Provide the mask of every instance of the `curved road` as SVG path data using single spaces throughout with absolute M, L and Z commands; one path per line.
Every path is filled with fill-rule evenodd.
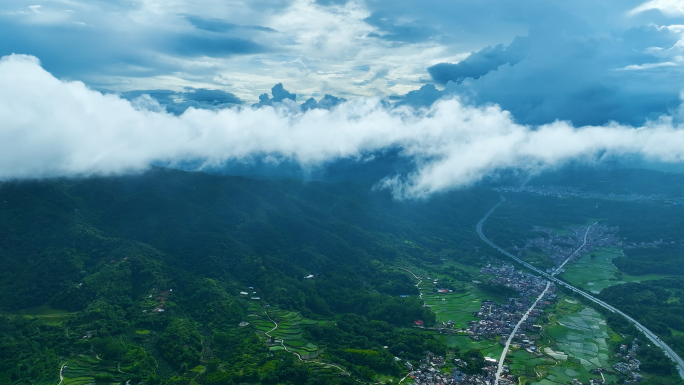
M 680 375 L 684 380 L 684 362 L 680 356 L 676 353 L 663 341 L 659 337 L 633 318 L 609 304 L 563 281 L 556 278 L 552 275 L 540 270 L 503 249 L 493 243 L 483 234 L 482 227 L 487 218 L 505 201 L 505 197 L 501 197 L 501 201 L 489 210 L 482 219 L 478 222 L 476 230 L 480 238 L 485 242 L 503 254 L 509 257 L 527 268 L 560 286 L 562 286 L 582 296 L 612 312 L 622 315 L 647 337 L 651 342 L 663 350 L 667 356 L 675 362 Z
M 422 278 L 418 277 L 416 274 L 409 270 L 405 268 L 398 267 L 398 269 L 400 269 L 408 272 L 414 276 L 414 278 L 418 280 L 418 283 L 414 286 L 418 288 L 419 293 L 419 297 L 424 304 L 423 298 L 423 294 L 420 290 L 420 288 L 419 286 L 422 282 Z
M 347 371 L 341 367 L 337 365 L 318 361 L 312 360 L 305 360 L 308 362 L 330 367 L 334 367 L 340 370 L 344 373 Z M 264 333 L 269 337 L 275 340 L 275 339 L 270 333 L 278 329 L 278 325 L 276 321 L 271 318 L 267 310 L 263 310 L 271 322 L 272 322 L 276 325 L 272 329 Z M 305 361 L 299 353 L 289 350 L 284 344 L 283 339 L 280 339 L 280 343 L 284 350 L 297 356 L 300 361 Z M 361 381 L 355 380 L 359 383 Z
M 68 361 L 61 366 L 59 374 L 60 382 L 57 384 L 60 385 L 64 382 L 63 372 L 64 368 L 68 362 Z

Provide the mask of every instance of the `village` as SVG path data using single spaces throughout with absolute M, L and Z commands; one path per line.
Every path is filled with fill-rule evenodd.
M 536 276 L 516 270 L 512 265 L 504 264 L 500 267 L 494 267 L 490 264 L 480 270 L 482 274 L 492 276 L 490 284 L 503 286 L 515 290 L 519 295 L 515 298 L 510 298 L 505 304 L 498 304 L 490 300 L 482 300 L 480 310 L 472 314 L 479 319 L 468 322 L 468 328 L 456 329 L 453 321 L 444 322 L 438 329 L 440 333 L 451 333 L 466 334 L 475 341 L 486 339 L 497 339 L 503 346 L 517 324 L 546 286 L 546 280 Z M 450 373 L 440 370 L 446 363 L 445 359 L 428 352 L 417 369 L 407 365 L 411 371 L 410 376 L 419 385 L 454 384 L 494 384 L 498 362 L 495 358 L 485 357 L 482 374 L 465 374 L 461 369 L 467 364 L 458 358 L 453 360 L 454 368 Z M 520 326 L 513 340 L 512 346 L 526 350 L 530 354 L 541 355 L 535 343 L 542 328 L 535 323 L 545 307 L 556 298 L 555 287 L 551 285 L 544 300 L 539 302 Z M 516 378 L 510 374 L 508 366 L 504 364 L 502 374 L 498 383 L 502 385 L 512 385 L 516 383 Z
M 420 366 L 414 369 L 408 362 L 407 365 L 411 371 L 408 376 L 419 385 L 487 385 L 494 384 L 496 371 L 496 361 L 490 359 L 485 361 L 485 366 L 482 374 L 474 374 L 468 375 L 461 371 L 467 364 L 458 358 L 453 359 L 454 367 L 449 371 L 443 371 L 442 369 L 447 363 L 444 357 L 435 355 L 430 352 L 426 352 L 425 358 L 421 360 Z M 515 384 L 515 379 L 513 375 L 508 374 L 508 367 L 504 365 L 504 373 L 499 381 L 500 385 L 511 385 Z
M 605 193 L 586 191 L 574 187 L 556 186 L 526 186 L 522 187 L 508 187 L 496 188 L 493 190 L 500 192 L 523 192 L 546 196 L 567 197 L 598 198 L 603 199 L 607 198 L 631 201 L 661 199 L 665 196 L 661 194 L 650 194 L 646 195 L 633 193 L 634 194 L 625 194 Z
M 475 340 L 497 338 L 503 346 L 513 329 L 546 286 L 546 280 L 540 277 L 520 271 L 516 271 L 512 265 L 503 264 L 500 268 L 489 265 L 481 269 L 481 273 L 495 276 L 489 283 L 508 287 L 519 293 L 518 298 L 509 298 L 508 302 L 503 304 L 497 304 L 493 301 L 487 300 L 482 301 L 482 305 L 479 311 L 473 314 L 478 320 L 468 322 L 468 327 L 465 331 Z M 544 308 L 556 299 L 555 286 L 551 285 L 545 296 L 544 300 L 540 301 L 535 308 L 531 310 L 526 320 L 522 323 L 513 339 L 513 346 L 525 349 L 529 354 L 542 355 L 538 351 L 535 342 L 539 337 L 542 327 L 536 324 L 538 318 L 542 313 Z
M 517 251 L 518 256 L 522 256 L 526 252 L 538 252 L 548 256 L 549 261 L 555 266 L 559 266 L 572 255 L 573 259 L 567 262 L 572 262 L 575 258 L 579 258 L 581 254 L 573 254 L 583 243 L 586 227 L 568 228 L 569 234 L 560 234 L 550 229 L 534 226 L 533 231 L 546 234 L 544 236 L 528 239 L 523 247 L 513 246 L 513 249 Z M 622 242 L 617 235 L 619 228 L 606 226 L 601 224 L 593 224 L 591 230 L 587 233 L 586 243 L 582 249 L 582 254 L 588 253 L 600 247 L 613 247 L 622 246 Z M 547 272 L 551 273 L 554 269 L 548 269 Z
M 480 309 L 472 315 L 478 319 L 469 321 L 466 328 L 457 328 L 452 320 L 441 324 L 437 329 L 442 333 L 466 335 L 475 341 L 488 340 L 497 340 L 501 345 L 505 345 L 515 326 L 546 286 L 546 280 L 534 275 L 515 270 L 512 265 L 504 264 L 498 267 L 490 264 L 480 270 L 481 274 L 492 277 L 488 283 L 514 289 L 519 295 L 514 298 L 509 298 L 507 302 L 499 304 L 491 300 L 482 300 Z M 409 376 L 418 385 L 433 385 L 466 384 L 491 385 L 495 383 L 498 360 L 485 356 L 481 374 L 465 374 L 466 363 L 457 357 L 449 360 L 426 351 L 426 355 L 419 366 L 414 368 L 410 363 L 405 362 L 410 371 Z M 542 317 L 545 308 L 557 299 L 556 287 L 551 285 L 543 298 L 529 314 L 527 318 L 519 327 L 511 342 L 513 348 L 523 350 L 535 358 L 544 356 L 541 348 L 537 346 L 545 321 Z M 621 374 L 625 384 L 635 384 L 644 380 L 639 371 L 640 362 L 636 357 L 639 343 L 635 339 L 631 346 L 622 345 L 616 356 L 619 361 L 613 365 L 612 369 L 595 369 L 590 372 L 603 378 L 594 378 L 584 383 L 577 379 L 573 379 L 572 384 L 577 385 L 587 384 L 596 385 L 604 383 L 603 373 Z M 504 364 L 497 384 L 506 385 L 518 384 L 518 380 L 510 371 L 509 366 Z M 444 366 L 452 368 L 445 371 Z
M 620 361 L 613 365 L 613 369 L 627 376 L 629 378 L 623 383 L 628 384 L 633 384 L 643 381 L 643 376 L 637 371 L 639 371 L 641 363 L 636 357 L 639 348 L 638 339 L 635 338 L 632 342 L 631 346 L 621 345 L 619 351 L 616 355 Z

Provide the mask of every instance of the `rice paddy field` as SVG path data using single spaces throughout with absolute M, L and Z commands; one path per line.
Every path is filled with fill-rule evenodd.
M 574 285 L 592 293 L 597 294 L 606 288 L 615 285 L 630 282 L 642 282 L 640 281 L 664 278 L 665 276 L 656 275 L 642 276 L 632 276 L 620 273 L 618 269 L 612 264 L 612 260 L 623 255 L 622 250 L 615 248 L 601 248 L 584 255 L 578 260 L 566 266 L 565 271 L 560 276 Z M 596 256 L 593 259 L 591 253 Z
M 468 322 L 477 319 L 472 313 L 479 311 L 483 300 L 493 300 L 499 302 L 508 300 L 482 292 L 471 282 L 464 283 L 464 290 L 460 292 L 444 293 L 435 293 L 440 286 L 433 284 L 432 279 L 441 278 L 438 274 L 422 272 L 420 276 L 424 278 L 419 287 L 423 295 L 423 300 L 435 314 L 438 322 L 454 321 L 455 329 L 467 328 Z M 481 351 L 484 356 L 498 359 L 504 349 L 495 339 L 475 341 L 467 335 L 443 334 L 434 334 L 450 347 L 457 347 L 461 350 L 477 349 Z
M 308 360 L 311 365 L 311 370 L 321 375 L 339 376 L 345 371 L 341 368 L 315 359 L 320 353 L 319 347 L 302 337 L 302 326 L 317 325 L 324 326 L 329 324 L 333 321 L 321 321 L 304 318 L 297 312 L 281 310 L 255 301 L 249 303 L 248 312 L 248 320 L 255 328 L 259 336 L 264 339 L 269 339 L 269 334 L 274 340 L 273 344 L 269 349 L 273 351 L 286 351 L 297 354 L 301 359 Z
M 79 356 L 69 360 L 66 364 L 63 373 L 64 380 L 63 385 L 89 385 L 99 383 L 119 383 L 123 378 L 118 371 L 116 366 L 111 366 L 111 364 L 97 359 L 93 357 L 83 356 Z
M 475 341 L 468 336 L 452 335 L 441 335 L 437 334 L 436 337 L 440 338 L 444 343 L 451 347 L 456 347 L 463 351 L 471 349 L 479 349 L 485 357 L 494 358 L 498 360 L 504 348 L 497 341 L 491 340 L 485 340 Z
M 25 309 L 18 312 L 19 313 L 16 314 L 39 319 L 47 324 L 54 325 L 59 325 L 73 317 L 77 313 L 73 313 L 61 310 L 54 309 L 47 305 L 35 307 Z
M 556 361 L 550 357 L 546 356 L 539 357 L 531 354 L 523 350 L 513 349 L 509 351 L 506 360 L 510 368 L 511 372 L 520 377 L 531 378 L 535 378 L 541 369 L 555 365 Z
M 430 306 L 432 311 L 436 314 L 438 322 L 447 322 L 450 320 L 454 322 L 456 328 L 463 328 L 467 327 L 467 322 L 473 320 L 478 319 L 471 313 L 479 311 L 483 300 L 505 301 L 506 299 L 482 292 L 475 285 L 467 284 L 465 290 L 461 292 L 445 293 L 436 293 L 436 289 L 439 288 L 439 284 L 435 285 L 430 281 L 423 280 L 419 286 L 420 290 L 423 294 L 423 300 L 426 305 Z
M 282 346 L 275 345 L 270 349 L 275 350 L 286 350 L 298 354 L 304 359 L 317 357 L 319 352 L 319 348 L 302 337 L 302 327 L 309 325 L 326 325 L 331 321 L 319 321 L 307 319 L 301 316 L 298 312 L 294 312 L 275 309 L 268 310 L 268 313 L 255 302 L 250 305 L 250 322 L 257 330 L 260 334 L 266 338 L 270 335 L 276 340 L 282 340 Z M 277 322 L 278 328 L 275 327 Z
M 436 314 L 438 322 L 447 322 L 451 320 L 455 323 L 455 327 L 462 328 L 467 327 L 467 322 L 476 319 L 472 313 L 479 311 L 483 297 L 471 292 L 469 293 L 460 293 L 456 294 L 452 293 L 445 294 L 427 293 L 423 294 L 423 300 L 431 309 Z M 421 284 L 421 291 L 423 286 L 427 286 Z
M 607 326 L 605 320 L 599 313 L 590 308 L 583 307 L 578 302 L 568 298 L 563 298 L 555 307 L 551 325 L 546 328 L 543 333 L 548 345 L 543 348 L 544 353 L 555 362 L 548 364 L 543 364 L 536 367 L 535 371 L 541 375 L 543 379 L 532 384 L 546 385 L 565 384 L 571 383 L 572 379 L 576 378 L 583 382 L 588 382 L 590 378 L 599 378 L 589 372 L 593 369 L 610 367 L 609 359 L 610 357 L 608 344 L 613 337 L 618 337 Z M 611 376 L 606 376 L 607 381 L 614 380 Z
M 506 362 L 510 367 L 513 374 L 525 378 L 527 384 L 542 385 L 552 385 L 569 384 L 575 378 L 588 384 L 590 378 L 601 378 L 590 373 L 593 368 L 610 368 L 608 344 L 612 338 L 620 338 L 607 327 L 605 320 L 599 313 L 590 308 L 586 308 L 577 301 L 563 296 L 552 308 L 547 309 L 550 324 L 544 325 L 542 339 L 537 344 L 543 354 L 537 355 L 518 348 L 511 348 L 506 358 Z M 439 285 L 435 286 L 432 281 L 438 275 L 427 272 L 411 270 L 423 279 L 419 287 L 423 294 L 423 300 L 435 313 L 439 322 L 454 321 L 457 328 L 466 328 L 468 321 L 477 319 L 472 313 L 479 310 L 483 300 L 505 301 L 505 298 L 497 298 L 478 289 L 477 285 L 471 282 L 465 283 L 463 292 L 455 293 L 435 293 Z M 450 347 L 457 347 L 461 350 L 478 349 L 487 357 L 499 359 L 503 349 L 497 340 L 485 340 L 475 341 L 466 335 L 446 334 L 435 334 Z M 584 270 L 583 274 L 593 274 L 592 280 L 614 284 L 609 280 L 616 271 L 610 262 L 618 250 L 612 249 L 602 251 L 601 263 L 604 271 L 596 271 L 585 264 L 578 269 L 573 265 L 567 271 Z M 606 381 L 617 380 L 613 376 L 606 375 Z M 600 259 L 585 257 L 595 264 Z

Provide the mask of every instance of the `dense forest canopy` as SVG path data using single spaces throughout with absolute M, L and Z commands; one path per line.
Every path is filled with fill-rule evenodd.
M 307 334 L 312 341 L 328 347 L 328 354 L 352 367 L 362 364 L 358 349 L 378 349 L 385 345 L 400 346 L 394 353 L 416 358 L 426 349 L 444 349 L 443 345 L 398 330 L 420 320 L 431 326 L 436 317 L 417 300 L 413 278 L 389 265 L 410 261 L 428 263 L 447 257 L 465 261 L 477 259 L 477 240 L 470 226 L 497 195 L 490 191 L 457 192 L 426 202 L 396 202 L 388 194 L 371 191 L 370 186 L 342 183 L 261 180 L 154 169 L 140 176 L 2 183 L 0 189 L 0 264 L 0 309 L 7 314 L 4 338 L 14 347 L 28 338 L 17 333 L 30 325 L 11 315 L 43 304 L 73 314 L 60 328 L 35 329 L 48 350 L 29 355 L 23 363 L 39 357 L 53 368 L 35 367 L 28 371 L 17 365 L 15 351 L 8 350 L 1 371 L 13 381 L 30 378 L 37 381 L 56 378 L 58 358 L 90 349 L 104 359 L 130 363 L 141 378 L 181 372 L 209 359 L 218 359 L 222 381 L 252 381 L 279 375 L 264 350 L 253 347 L 252 337 L 227 338 L 240 330 L 237 324 L 247 320 L 249 300 L 239 293 L 248 288 L 277 309 L 296 311 L 312 319 L 354 316 L 351 320 L 384 328 L 383 345 L 343 346 L 328 337 L 342 332 L 352 341 L 366 334 L 359 329 L 350 332 L 339 326 L 309 327 Z M 365 375 L 376 372 L 397 373 L 398 367 L 380 355 Z M 273 370 L 249 375 L 223 370 L 229 366 L 249 368 L 260 363 Z M 251 349 L 255 360 L 236 360 L 221 351 Z M 201 357 L 208 343 L 212 344 L 212 357 Z M 149 339 L 134 334 L 135 330 L 149 330 Z

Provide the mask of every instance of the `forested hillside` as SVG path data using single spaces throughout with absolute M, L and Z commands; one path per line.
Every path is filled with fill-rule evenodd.
M 294 383 L 335 383 L 349 378 L 303 366 L 295 378 L 282 371 L 299 369 L 297 359 L 289 366 L 280 365 L 281 359 L 293 360 L 293 354 L 270 351 L 254 334 L 255 301 L 269 308 L 298 313 L 309 322 L 305 336 L 327 350 L 326 357 L 341 364 L 359 378 L 371 378 L 376 373 L 396 374 L 400 369 L 394 361 L 381 359 L 369 367 L 349 353 L 355 349 L 406 357 L 419 355 L 428 347 L 438 351 L 440 344 L 430 336 L 412 337 L 418 331 L 401 330 L 419 318 L 431 325 L 436 317 L 415 297 L 399 297 L 417 293 L 412 278 L 391 266 L 406 263 L 438 263 L 444 257 L 467 262 L 479 259 L 473 225 L 498 197 L 495 193 L 475 190 L 439 196 L 425 202 L 396 202 L 386 192 L 371 191 L 370 186 L 341 183 L 260 180 L 156 169 L 139 176 L 7 183 L 0 185 L 0 305 L 2 311 L 0 383 L 59 382 L 60 365 L 67 365 L 66 371 L 99 370 L 103 381 L 137 379 L 152 383 L 193 381 L 200 383 L 264 382 L 287 378 Z M 342 333 L 348 342 L 357 333 L 363 347 L 327 337 Z M 95 357 L 93 362 L 81 362 L 83 352 Z M 207 368 L 199 375 L 190 370 L 198 365 Z M 347 316 L 343 325 L 334 320 Z M 239 358 L 246 353 L 254 359 Z M 369 331 L 379 327 L 383 333 Z

